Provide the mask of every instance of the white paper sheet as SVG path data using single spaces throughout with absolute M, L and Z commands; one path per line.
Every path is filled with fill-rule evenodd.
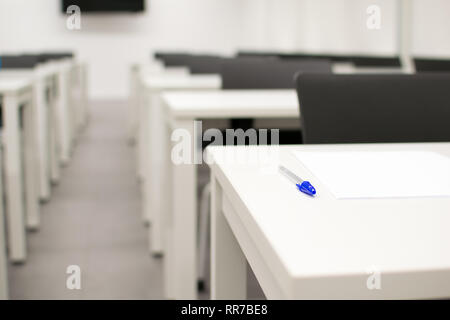
M 293 152 L 303 164 L 337 199 L 372 198 L 424 197 L 443 196 L 450 196 L 450 158 L 434 152 L 421 151 L 351 152 L 299 152 Z

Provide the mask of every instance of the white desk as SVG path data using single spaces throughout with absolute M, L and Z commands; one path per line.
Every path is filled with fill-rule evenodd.
M 136 173 L 139 180 L 143 180 L 144 177 L 142 160 L 143 160 L 145 154 L 143 149 L 143 145 L 138 142 L 142 137 L 145 127 L 141 123 L 142 115 L 146 114 L 147 105 L 144 105 L 148 99 L 145 89 L 141 83 L 143 78 L 160 76 L 163 77 L 185 77 L 189 76 L 189 70 L 184 67 L 173 67 L 165 68 L 159 64 L 151 64 L 149 65 L 136 65 L 132 66 L 130 77 L 131 78 L 130 91 L 130 102 L 129 125 L 129 141 L 132 143 L 137 143 L 136 154 L 137 164 L 136 169 Z M 164 89 L 160 88 L 157 91 Z
M 87 68 L 85 64 L 77 62 L 72 58 L 63 58 L 49 61 L 54 69 L 55 67 L 57 71 L 54 81 L 54 87 L 53 96 L 54 102 L 51 109 L 51 138 L 50 140 L 51 150 L 56 150 L 52 156 L 51 163 L 51 178 L 52 182 L 57 183 L 60 177 L 60 164 L 65 165 L 69 162 L 77 134 L 78 124 L 79 117 L 85 122 L 87 115 L 87 80 L 86 78 Z M 75 86 L 74 80 L 78 80 L 79 92 L 80 99 L 75 103 L 73 90 Z
M 5 219 L 4 210 L 3 196 L 0 199 L 0 300 L 8 299 L 9 295 L 8 290 L 8 272 L 7 274 L 8 264 L 6 254 L 6 243 L 5 227 L 4 223 Z M 3 195 L 3 183 L 2 179 L 0 179 L 0 194 Z M 2 168 L 2 154 L 0 151 L 0 168 Z
M 224 119 L 245 117 L 256 118 L 299 118 L 299 110 L 295 90 L 228 90 L 211 92 L 181 92 L 163 93 L 162 98 L 164 102 L 166 115 L 165 130 L 164 146 L 154 150 L 160 150 L 165 157 L 161 162 L 163 165 L 158 172 L 157 180 L 153 181 L 158 190 L 152 189 L 147 192 L 159 197 L 160 206 L 157 211 L 153 211 L 154 217 L 152 221 L 152 243 L 159 241 L 156 236 L 162 237 L 167 235 L 166 244 L 167 252 L 164 260 L 165 276 L 165 293 L 168 298 L 185 299 L 195 299 L 197 295 L 197 202 L 197 173 L 195 164 L 184 164 L 176 165 L 171 162 L 171 147 L 175 144 L 170 140 L 173 129 L 185 129 L 192 137 L 196 137 L 197 133 L 194 127 L 194 121 L 204 119 Z M 196 140 L 191 143 L 192 148 L 191 159 L 201 149 Z M 167 224 L 167 231 L 161 228 Z M 166 218 L 168 221 L 158 221 Z
M 165 68 L 163 64 L 159 61 L 155 60 L 147 64 L 140 64 L 136 63 L 131 65 L 130 70 L 130 96 L 128 132 L 128 139 L 130 143 L 134 143 L 138 141 L 139 125 L 139 116 L 140 112 L 139 108 L 140 96 L 140 82 L 142 77 L 151 76 L 172 74 L 173 75 L 189 75 L 189 69 L 185 67 L 169 67 Z
M 130 143 L 134 143 L 138 140 L 139 116 L 140 78 L 144 76 L 167 74 L 180 75 L 189 75 L 189 69 L 184 67 L 171 67 L 165 68 L 163 64 L 159 61 L 152 61 L 148 64 L 133 64 L 130 68 L 130 96 L 128 138 Z
M 156 75 L 144 76 L 141 83 L 142 100 L 140 111 L 140 132 L 139 143 L 141 162 L 140 160 L 143 178 L 142 185 L 142 199 L 143 217 L 144 221 L 153 223 L 153 215 L 157 215 L 160 211 L 160 204 L 162 195 L 160 185 L 162 164 L 164 145 L 165 131 L 160 92 L 166 91 L 186 89 L 193 90 L 218 90 L 221 86 L 221 78 L 217 75 L 198 75 L 176 74 L 164 74 Z M 152 250 L 153 254 L 159 254 L 162 250 L 162 242 L 151 242 Z M 152 234 L 161 230 L 152 226 Z M 157 239 L 162 238 L 157 235 Z
M 58 87 L 58 73 L 61 71 L 57 63 L 53 61 L 49 63 L 50 67 L 54 72 L 52 78 L 49 95 L 50 100 L 50 104 L 49 113 L 47 118 L 48 124 L 49 122 L 48 133 L 49 137 L 48 140 L 50 156 L 50 178 L 51 182 L 55 184 L 59 182 L 60 176 L 60 148 L 58 142 L 60 140 L 58 136 L 59 132 L 59 127 L 57 113 L 58 107 L 60 91 Z
M 88 109 L 87 86 L 87 66 L 85 62 L 75 61 L 72 68 L 70 90 L 72 94 L 71 101 L 72 101 L 73 117 L 73 129 L 75 137 L 83 128 L 86 125 L 88 117 Z
M 56 130 L 57 134 L 57 144 L 59 151 L 59 159 L 62 164 L 65 165 L 70 161 L 72 148 L 73 147 L 74 137 L 73 107 L 71 99 L 70 87 L 71 73 L 73 70 L 74 63 L 73 59 L 60 59 L 53 62 L 57 65 L 59 70 L 57 78 L 58 88 L 58 92 L 56 112 L 57 126 Z
M 36 126 L 36 138 L 38 143 L 36 160 L 38 169 L 39 195 L 42 200 L 49 200 L 51 191 L 50 185 L 51 175 L 51 159 L 54 153 L 56 153 L 56 148 L 50 148 L 50 142 L 52 138 L 52 122 L 50 119 L 54 102 L 54 81 L 58 71 L 53 64 L 49 63 L 39 64 L 35 69 L 5 69 L 0 72 L 0 78 L 13 79 L 31 79 L 33 87 L 33 100 L 32 111 Z M 47 91 L 50 90 L 50 100 L 47 100 Z
M 17 262 L 23 262 L 26 258 L 25 214 L 26 212 L 27 225 L 34 225 L 39 218 L 38 194 L 37 190 L 36 175 L 37 170 L 34 156 L 36 153 L 34 124 L 31 107 L 32 103 L 32 82 L 21 79 L 0 79 L 0 96 L 2 97 L 3 113 L 5 159 L 5 169 L 7 212 L 7 225 L 10 260 Z M 20 118 L 22 113 L 24 138 L 22 136 Z M 22 161 L 22 141 L 24 146 Z M 25 190 L 25 202 L 23 198 Z M 25 180 L 25 189 L 23 184 Z
M 235 152 L 234 156 L 248 156 L 250 152 L 267 150 L 271 147 L 211 147 L 207 153 L 218 161 L 211 165 L 212 177 L 212 228 L 211 251 L 212 299 L 245 299 L 246 262 L 247 260 L 268 299 L 385 299 L 450 298 L 450 241 L 450 197 L 418 198 L 337 200 L 291 153 L 295 150 L 349 151 L 426 150 L 435 151 L 450 157 L 450 143 L 431 143 L 426 144 L 374 144 L 295 146 L 281 146 L 273 164 L 285 165 L 301 177 L 309 179 L 319 192 L 313 199 L 299 192 L 291 182 L 277 172 L 264 173 L 262 164 L 225 161 L 227 154 Z M 366 282 L 374 272 L 380 272 L 381 288 L 369 290 Z

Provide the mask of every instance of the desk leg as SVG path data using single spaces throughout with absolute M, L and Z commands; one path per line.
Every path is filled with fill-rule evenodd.
M 21 152 L 21 135 L 19 127 L 19 101 L 17 95 L 4 95 L 4 110 L 5 166 L 7 212 L 7 222 L 9 250 L 10 259 L 15 262 L 23 262 L 26 258 L 26 243 L 24 213 L 23 178 Z
M 82 88 L 81 77 L 82 67 L 78 64 L 74 69 L 73 74 L 74 72 L 73 78 L 74 76 L 74 85 L 77 89 L 76 92 L 76 96 L 72 99 L 74 107 L 76 111 L 76 131 L 77 135 L 82 132 L 83 119 L 83 115 L 82 94 Z
M 39 185 L 39 195 L 42 200 L 49 200 L 50 196 L 50 180 L 49 173 L 50 169 L 49 160 L 48 131 L 49 133 L 48 112 L 49 106 L 47 105 L 45 88 L 43 79 L 40 78 L 36 80 L 35 87 L 35 92 L 34 94 L 35 98 L 33 106 L 36 119 L 38 149 Z
M 67 101 L 68 105 L 69 126 L 70 132 L 69 134 L 70 138 L 70 143 L 69 152 L 72 152 L 77 140 L 78 136 L 78 129 L 77 125 L 78 113 L 79 112 L 78 105 L 74 101 L 74 94 L 73 89 L 75 85 L 74 81 L 75 71 L 75 67 L 72 65 L 68 72 L 67 79 L 67 93 L 68 97 Z
M 59 182 L 60 176 L 60 170 L 59 153 L 60 155 L 57 138 L 58 130 L 58 126 L 56 106 L 56 95 L 53 87 L 51 96 L 50 109 L 49 122 L 50 120 L 49 129 L 49 136 L 50 134 L 49 141 L 50 148 L 51 181 L 55 184 Z
M 175 165 L 170 158 L 172 177 L 172 189 L 173 197 L 171 203 L 172 208 L 171 227 L 172 236 L 170 250 L 172 250 L 171 255 L 171 266 L 167 265 L 165 272 L 169 274 L 172 279 L 174 299 L 197 299 L 197 189 L 197 172 L 195 164 L 183 164 Z M 194 122 L 191 120 L 177 122 L 176 128 L 185 129 L 190 135 L 192 148 L 195 135 Z M 169 158 L 171 154 L 171 150 L 168 150 Z M 193 149 L 190 154 L 194 154 Z M 168 288 L 169 293 L 172 288 Z M 169 141 L 171 141 L 169 132 Z
M 222 203 L 223 191 L 215 176 L 211 174 L 211 299 L 217 300 L 226 299 L 246 299 L 247 295 L 246 288 L 247 270 L 246 259 L 242 252 L 240 247 L 222 211 Z
M 4 300 L 8 299 L 8 286 L 7 267 L 6 248 L 6 244 L 4 220 L 3 197 L 0 200 L 0 300 Z M 1 178 L 0 181 L 0 194 L 3 195 L 3 188 Z M 0 156 L 0 168 L 2 167 L 1 158 Z
M 172 215 L 173 211 L 172 180 L 172 164 L 170 156 L 171 142 L 171 129 L 164 118 L 161 124 L 164 126 L 162 134 L 161 141 L 164 147 L 164 153 L 162 159 L 160 177 L 165 177 L 164 182 L 161 186 L 162 188 L 158 191 L 158 195 L 163 195 L 161 212 L 155 212 L 154 220 L 151 229 L 150 247 L 153 253 L 157 252 L 158 241 L 161 242 L 161 251 L 164 255 L 163 263 L 164 277 L 164 294 L 167 299 L 175 299 L 174 284 L 176 280 L 173 276 L 174 272 L 174 244 L 173 219 Z M 159 187 L 153 176 L 152 183 L 155 183 L 155 188 Z M 154 204 L 152 201 L 152 210 Z M 157 238 L 161 237 L 162 241 Z M 160 233 L 159 237 L 156 233 Z
M 77 70 L 78 70 L 78 80 L 80 95 L 80 102 L 78 106 L 78 107 L 80 111 L 80 129 L 82 130 L 86 126 L 88 119 L 88 108 L 87 85 L 87 67 L 85 63 L 81 63 L 83 64 L 80 64 Z
M 23 113 L 24 151 L 25 190 L 26 208 L 26 224 L 29 229 L 37 229 L 40 223 L 39 204 L 38 200 L 39 198 L 38 186 L 39 186 L 37 178 L 39 177 L 38 173 L 39 169 L 37 165 L 37 155 L 36 144 L 37 142 L 35 122 L 33 118 L 33 112 L 32 105 L 28 104 L 24 107 Z
M 138 118 L 138 108 L 139 104 L 138 101 L 139 97 L 138 92 L 138 66 L 133 65 L 130 70 L 130 98 L 129 115 L 128 140 L 130 144 L 134 144 L 136 137 L 136 126 Z
M 142 211 L 142 217 L 143 221 L 147 224 L 151 223 L 151 216 L 149 206 L 149 195 L 147 192 L 150 184 L 149 179 L 150 175 L 149 162 L 151 155 L 153 158 L 153 153 L 157 153 L 162 152 L 158 149 L 152 149 L 152 155 L 150 149 L 150 137 L 152 129 L 150 123 L 151 119 L 150 114 L 150 108 L 149 103 L 153 94 L 147 91 L 145 94 L 141 96 L 141 108 L 140 123 L 142 132 L 139 144 L 140 152 L 140 167 L 142 180 L 141 181 L 141 189 Z
M 68 71 L 61 71 L 58 76 L 58 82 L 59 88 L 58 93 L 57 116 L 59 128 L 58 133 L 59 142 L 60 150 L 60 160 L 62 164 L 68 164 L 70 159 L 71 143 L 71 130 L 69 105 L 68 82 Z
M 140 92 L 138 99 L 138 116 L 137 125 L 138 129 L 137 140 L 137 146 L 136 150 L 137 154 L 137 177 L 140 182 L 144 179 L 143 165 L 144 161 L 144 138 L 146 130 L 145 123 L 145 119 L 147 119 L 146 114 L 146 110 L 147 106 L 146 103 L 148 94 L 144 87 Z M 141 86 L 141 84 L 138 85 Z
M 89 104 L 88 100 L 87 77 L 87 72 L 88 72 L 86 63 L 85 65 L 84 63 L 82 66 L 82 72 L 81 79 L 82 85 L 81 83 L 82 89 L 82 94 L 83 114 L 83 125 L 86 125 L 89 119 Z
M 163 102 L 159 94 L 152 94 L 150 101 L 150 112 L 148 120 L 150 124 L 148 154 L 149 156 L 147 166 L 148 173 L 145 182 L 147 186 L 146 196 L 147 198 L 147 216 L 151 219 L 150 242 L 151 254 L 158 255 L 164 254 L 164 235 L 165 219 L 170 211 L 170 200 L 168 196 L 171 192 L 170 185 L 170 179 L 171 175 L 170 168 L 171 160 L 168 153 L 170 149 L 170 136 L 166 136 L 166 123 L 163 110 Z M 153 151 L 158 149 L 158 153 Z

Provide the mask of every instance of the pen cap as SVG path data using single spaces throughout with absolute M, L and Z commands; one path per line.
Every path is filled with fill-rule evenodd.
M 309 181 L 304 181 L 300 184 L 297 184 L 298 189 L 302 192 L 311 196 L 313 196 L 316 194 L 316 190 L 315 189 L 311 184 Z

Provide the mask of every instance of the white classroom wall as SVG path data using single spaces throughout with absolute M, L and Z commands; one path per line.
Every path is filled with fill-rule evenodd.
M 45 50 L 74 49 L 79 57 L 90 65 L 89 80 L 91 97 L 97 99 L 125 99 L 128 94 L 128 68 L 133 62 L 148 61 L 151 49 L 187 49 L 193 51 L 228 53 L 234 52 L 239 45 L 241 25 L 241 0 L 146 0 L 147 10 L 143 13 L 98 14 L 82 15 L 81 25 L 82 29 L 70 31 L 66 27 L 66 17 L 61 11 L 61 0 L 0 0 L 0 52 L 40 51 Z
M 428 57 L 441 57 L 450 58 L 450 1 L 446 0 L 410 0 L 413 1 L 412 14 L 412 39 L 411 50 L 414 55 Z
M 398 32 L 400 11 L 399 0 L 147 0 L 147 9 L 145 13 L 82 15 L 82 31 L 69 31 L 66 27 L 66 16 L 60 11 L 61 0 L 0 0 L 0 53 L 9 52 L 74 49 L 80 58 L 90 65 L 89 81 L 91 98 L 100 99 L 125 99 L 128 94 L 128 70 L 131 63 L 148 61 L 150 52 L 155 49 L 176 49 L 224 54 L 233 54 L 237 49 L 297 51 L 326 53 L 391 55 L 397 53 L 399 45 Z M 411 49 L 413 54 L 427 56 L 450 56 L 450 0 L 407 0 L 412 2 L 411 37 Z M 369 30 L 366 26 L 368 5 L 380 5 L 381 11 L 381 30 Z
M 251 47 L 269 50 L 300 51 L 331 53 L 343 53 L 391 55 L 397 53 L 397 28 L 396 24 L 398 12 L 397 0 L 247 0 L 244 19 L 247 18 L 247 23 L 253 27 L 253 33 L 247 37 L 246 48 L 250 49 Z M 366 25 L 368 16 L 366 12 L 367 6 L 376 4 L 381 8 L 381 28 L 377 30 L 369 30 Z

